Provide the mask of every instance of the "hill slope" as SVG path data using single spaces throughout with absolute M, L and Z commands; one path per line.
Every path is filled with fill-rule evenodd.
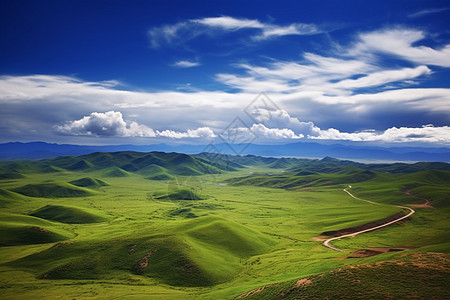
M 102 222 L 106 220 L 106 217 L 102 214 L 93 210 L 76 207 L 69 206 L 53 205 L 47 205 L 31 213 L 30 215 L 33 216 L 48 220 L 56 221 L 64 223 L 70 223 L 77 224 Z
M 240 299 L 346 299 L 446 299 L 450 298 L 450 291 L 447 285 L 450 278 L 450 255 L 441 253 L 416 253 L 408 256 L 399 261 L 390 261 L 368 264 L 347 266 L 318 275 L 263 287 L 250 291 L 239 296 Z
M 96 241 L 85 241 L 62 244 L 12 262 L 8 265 L 30 269 L 42 279 L 94 279 L 107 278 L 112 271 L 122 270 L 124 272 L 137 274 L 157 279 L 166 284 L 177 286 L 209 286 L 230 280 L 241 268 L 240 259 L 269 251 L 271 246 L 275 244 L 272 239 L 254 230 L 234 222 L 225 219 L 214 217 L 204 217 L 193 220 L 185 221 L 184 225 L 170 232 L 166 235 L 117 238 L 113 240 Z M 217 234 L 225 230 L 226 235 Z
M 93 195 L 94 193 L 93 191 L 66 183 L 42 183 L 40 184 L 29 184 L 15 188 L 12 191 L 19 193 L 26 196 L 33 197 L 47 197 L 51 198 L 68 197 L 79 197 Z

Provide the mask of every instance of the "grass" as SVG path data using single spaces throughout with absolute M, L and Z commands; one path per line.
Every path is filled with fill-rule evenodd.
M 75 224 L 95 223 L 102 222 L 107 220 L 106 216 L 101 213 L 91 209 L 74 207 L 73 206 L 47 205 L 31 213 L 30 215 L 47 220 L 56 221 L 64 223 Z
M 105 171 L 104 176 L 109 177 L 127 177 L 131 175 L 126 171 L 118 167 L 111 167 Z
M 0 214 L 0 246 L 12 246 L 23 245 L 38 244 L 53 243 L 71 238 L 73 235 L 52 223 L 36 217 L 11 214 Z
M 173 201 L 182 200 L 200 200 L 204 199 L 198 192 L 193 189 L 185 188 L 179 188 L 165 192 L 161 192 L 155 193 L 154 198 L 158 200 L 168 200 L 166 201 L 175 200 Z
M 97 188 L 105 186 L 108 186 L 109 184 L 102 180 L 89 177 L 85 177 L 80 179 L 79 179 L 69 182 L 71 184 L 76 185 L 74 186 L 93 188 Z
M 80 157 L 65 157 L 34 162 L 26 161 L 0 165 L 0 173 L 19 172 L 23 177 L 0 179 L 0 272 L 1 298 L 65 297 L 80 299 L 96 298 L 141 299 L 165 298 L 170 299 L 229 299 L 262 287 L 266 288 L 248 298 L 272 299 L 282 295 L 293 298 L 378 298 L 411 296 L 416 294 L 420 299 L 449 295 L 443 283 L 448 282 L 448 261 L 450 250 L 448 238 L 450 206 L 448 202 L 449 180 L 446 164 L 380 165 L 365 165 L 328 159 L 320 161 L 264 158 L 249 156 L 224 157 L 212 163 L 206 155 L 189 156 L 172 153 L 151 153 L 119 152 L 115 153 L 97 153 Z M 315 238 L 324 232 L 353 227 L 398 213 L 401 209 L 395 206 L 423 203 L 427 198 L 435 208 L 416 208 L 416 214 L 407 222 L 332 243 L 345 251 L 340 253 L 326 248 Z M 353 251 L 372 247 L 410 247 L 405 251 L 384 253 L 372 257 L 343 259 Z M 380 204 L 376 205 L 350 198 L 342 189 L 350 184 L 354 195 Z M 306 278 L 311 284 L 296 287 L 297 280 Z
M 46 197 L 50 198 L 69 197 L 79 197 L 92 195 L 95 193 L 87 189 L 83 188 L 67 183 L 62 182 L 60 183 L 53 182 L 51 183 L 45 183 L 29 184 L 15 188 L 11 191 L 27 196 L 32 197 Z
M 266 286 L 263 290 L 255 290 L 243 299 L 324 299 L 328 298 L 339 299 L 407 299 L 411 298 L 422 299 L 449 299 L 450 293 L 447 284 L 450 277 L 449 266 L 450 258 L 437 254 L 411 255 L 401 259 L 401 261 L 389 261 L 353 266 L 342 267 L 322 274 L 296 280 L 284 282 Z M 419 263 L 417 258 L 422 258 Z

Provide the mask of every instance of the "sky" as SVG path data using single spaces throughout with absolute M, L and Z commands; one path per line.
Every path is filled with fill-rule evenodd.
M 47 1 L 1 0 L 0 8 L 0 143 L 39 141 L 82 145 L 153 144 L 200 144 L 247 141 L 263 144 L 283 144 L 300 141 L 348 143 L 397 146 L 450 147 L 450 2 L 429 0 L 365 1 L 170 1 L 69 0 Z

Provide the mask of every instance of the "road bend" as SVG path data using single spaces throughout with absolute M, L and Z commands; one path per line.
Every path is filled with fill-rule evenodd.
M 330 242 L 344 238 L 349 237 L 354 237 L 362 233 L 368 232 L 382 228 L 394 224 L 407 218 L 414 214 L 416 212 L 413 209 L 408 207 L 395 205 L 395 206 L 409 211 L 409 213 L 392 221 L 376 226 L 366 229 L 352 233 L 342 235 L 325 240 L 323 243 L 324 246 L 335 251 L 345 251 L 343 250 L 338 248 L 331 245 Z M 377 205 L 381 205 L 382 204 L 371 201 L 358 198 L 347 190 L 351 188 L 350 184 L 347 189 L 346 187 L 343 191 L 353 198 L 362 201 L 367 202 L 371 204 Z

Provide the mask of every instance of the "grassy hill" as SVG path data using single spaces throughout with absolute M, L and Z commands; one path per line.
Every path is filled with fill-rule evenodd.
M 72 234 L 64 230 L 59 228 L 52 223 L 35 217 L 13 214 L 6 214 L 2 213 L 0 216 L 0 247 L 5 246 L 10 246 L 51 243 L 66 240 L 72 237 Z
M 154 278 L 166 284 L 177 286 L 209 286 L 232 279 L 241 268 L 239 261 L 243 258 L 269 251 L 271 246 L 275 244 L 271 238 L 249 228 L 222 218 L 212 217 L 206 217 L 188 221 L 182 226 L 163 236 L 123 237 L 115 240 L 91 241 L 57 244 L 53 247 L 10 263 L 9 265 L 31 269 L 38 277 L 46 279 L 94 279 L 107 278 L 112 270 L 120 270 Z M 226 235 L 218 234 L 225 231 Z
M 107 168 L 104 173 L 104 176 L 109 177 L 126 177 L 130 176 L 130 173 L 118 167 L 110 167 L 112 168 Z
M 69 183 L 80 187 L 99 188 L 99 187 L 108 186 L 109 184 L 102 180 L 89 177 L 85 177 L 83 178 L 71 181 Z
M 27 196 L 32 197 L 47 197 L 51 198 L 68 197 L 79 197 L 92 195 L 95 193 L 87 189 L 72 185 L 68 183 L 41 183 L 39 184 L 29 184 L 15 188 L 11 191 Z
M 0 187 L 0 207 L 5 207 L 9 204 L 17 202 L 23 200 L 24 197 L 21 195 L 10 191 L 5 189 L 1 189 Z
M 389 261 L 342 267 L 322 274 L 261 287 L 242 294 L 237 298 L 244 299 L 324 299 L 330 298 L 338 299 L 449 299 L 450 291 L 447 285 L 450 278 L 450 257 L 437 253 L 416 253 L 404 257 L 399 261 Z
M 155 193 L 154 198 L 158 200 L 200 200 L 205 199 L 204 197 L 199 194 L 199 192 L 194 190 L 195 189 L 183 188 L 179 188 L 177 189 L 165 192 L 161 192 Z
M 65 223 L 78 224 L 103 222 L 107 219 L 105 215 L 99 212 L 93 211 L 95 210 L 70 206 L 52 205 L 47 205 L 43 207 L 38 209 L 30 214 L 32 216 L 38 217 L 43 219 Z
M 26 177 L 22 174 L 18 172 L 12 171 L 14 172 L 9 172 L 5 171 L 7 172 L 0 172 L 0 180 L 17 179 L 25 178 Z
M 332 174 L 326 173 L 317 173 L 309 171 L 300 171 L 296 170 L 294 174 L 273 175 L 261 174 L 251 174 L 253 175 L 238 178 L 234 178 L 227 180 L 230 184 L 237 185 L 249 185 L 269 187 L 280 188 L 295 188 L 317 186 L 325 186 L 341 184 L 348 184 L 366 181 L 376 177 L 376 173 L 371 171 L 358 169 L 345 169 Z
M 175 178 L 174 176 L 169 174 L 169 170 L 161 166 L 155 164 L 151 164 L 139 170 L 137 173 L 141 175 L 146 176 L 146 179 L 153 180 L 170 180 Z

